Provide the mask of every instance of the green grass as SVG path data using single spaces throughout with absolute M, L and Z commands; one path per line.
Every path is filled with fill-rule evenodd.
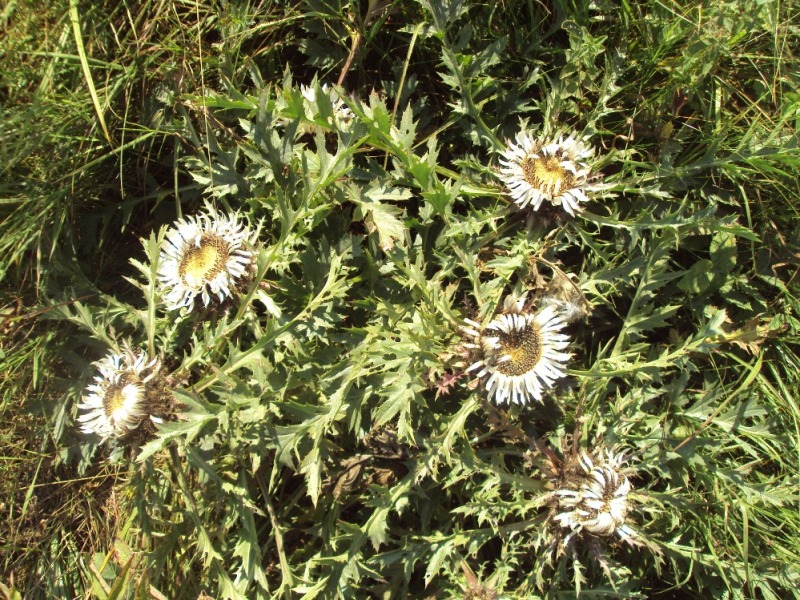
M 800 3 L 577 2 L 246 2 L 40 3 L 16 0 L 2 8 L 0 95 L 0 411 L 0 504 L 8 517 L 0 527 L 0 588 L 7 597 L 189 598 L 396 597 L 598 597 L 797 598 L 800 557 L 800 378 L 797 263 L 800 154 L 797 38 Z M 558 271 L 575 275 L 593 313 L 570 327 L 570 377 L 540 405 L 496 408 L 463 374 L 459 326 L 465 317 L 486 321 L 510 290 L 530 289 L 533 298 Z M 203 198 L 240 213 L 260 228 L 257 268 L 272 306 L 251 289 L 229 310 L 175 318 L 162 310 L 151 270 L 164 227 L 201 207 Z M 546 454 L 602 444 L 625 446 L 633 456 L 637 507 L 630 515 L 643 547 L 602 540 L 572 553 L 552 553 L 544 503 Z M 172 375 L 183 418 L 164 424 L 156 435 L 110 449 L 98 446 L 77 430 L 77 405 L 95 370 L 91 363 L 125 340 L 159 351 Z M 514 212 L 494 173 L 500 150 L 523 123 L 529 128 L 584 132 L 595 149 L 603 191 L 576 219 L 540 221 Z M 356 119 L 350 129 L 332 120 L 329 100 L 303 103 L 299 84 L 340 83 Z

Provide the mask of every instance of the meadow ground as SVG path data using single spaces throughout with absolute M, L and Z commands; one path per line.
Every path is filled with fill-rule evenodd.
M 800 2 L 780 1 L 452 0 L 143 1 L 7 0 L 0 10 L 0 412 L 0 592 L 7 598 L 630 598 L 784 598 L 800 596 L 800 388 L 798 271 L 800 184 Z

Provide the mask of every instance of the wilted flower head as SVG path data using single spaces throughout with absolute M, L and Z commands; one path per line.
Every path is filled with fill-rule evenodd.
M 567 335 L 559 333 L 565 324 L 553 307 L 546 307 L 535 313 L 528 312 L 524 307 L 526 299 L 524 295 L 518 299 L 514 296 L 507 297 L 502 311 L 483 330 L 477 322 L 466 320 L 468 326 L 462 329 L 474 340 L 464 345 L 473 351 L 475 359 L 466 371 L 476 371 L 479 378 L 488 377 L 486 384 L 489 396 L 498 404 L 507 403 L 527 404 L 531 399 L 541 401 L 545 390 L 552 387 L 555 381 L 565 375 L 565 364 L 570 355 L 562 351 L 569 345 Z
M 625 539 L 635 535 L 633 531 L 625 522 L 631 507 L 629 496 L 632 488 L 628 479 L 621 469 L 626 459 L 624 454 L 597 451 L 592 454 L 581 452 L 577 460 L 579 467 L 572 472 L 568 467 L 558 488 L 552 493 L 556 512 L 554 521 L 569 532 L 564 541 L 565 545 L 574 535 L 584 532 L 597 536 L 606 537 L 616 534 L 621 538 Z
M 591 313 L 591 305 L 584 295 L 574 275 L 568 275 L 556 270 L 552 278 L 539 302 L 541 306 L 554 306 L 567 324 L 571 323 L 582 319 Z
M 167 305 L 172 309 L 193 306 L 196 297 L 200 296 L 205 306 L 209 304 L 212 293 L 221 302 L 230 295 L 235 283 L 247 275 L 252 263 L 252 253 L 244 244 L 253 242 L 250 230 L 234 215 L 224 216 L 209 208 L 206 213 L 181 219 L 166 233 L 166 240 L 161 250 L 158 277 Z
M 145 353 L 134 354 L 130 347 L 125 347 L 122 354 L 112 353 L 95 363 L 100 373 L 94 378 L 94 383 L 88 386 L 82 402 L 77 407 L 85 413 L 78 417 L 82 433 L 99 435 L 102 442 L 111 437 L 121 437 L 139 426 L 142 421 L 150 415 L 149 411 L 148 384 L 159 374 L 161 366 L 157 358 L 149 359 Z
M 556 206 L 562 206 L 566 212 L 573 216 L 582 210 L 581 203 L 589 200 L 585 192 L 587 185 L 587 179 L 591 170 L 585 160 L 593 156 L 593 149 L 587 146 L 573 134 L 566 137 L 562 135 L 552 139 L 540 140 L 524 130 L 516 134 L 516 142 L 509 142 L 508 147 L 501 155 L 499 177 L 506 185 L 513 200 L 521 209 L 529 205 L 536 212 L 545 200 Z

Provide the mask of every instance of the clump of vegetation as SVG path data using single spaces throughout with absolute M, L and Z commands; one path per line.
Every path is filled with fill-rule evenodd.
M 535 598 L 562 595 L 740 597 L 797 595 L 800 557 L 797 318 L 798 60 L 791 52 L 797 3 L 539 3 L 516 0 L 501 3 L 308 0 L 295 7 L 261 3 L 126 6 L 73 1 L 35 13 L 14 2 L 3 11 L 4 101 L 4 201 L 0 203 L 2 266 L 3 471 L 2 503 L 11 517 L 1 529 L 5 596 L 186 598 L 393 597 Z

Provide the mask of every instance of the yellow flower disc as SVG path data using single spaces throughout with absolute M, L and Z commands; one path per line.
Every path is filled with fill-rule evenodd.
M 184 283 L 188 285 L 209 282 L 224 269 L 228 259 L 227 245 L 224 240 L 215 236 L 207 236 L 202 238 L 199 246 L 188 249 L 180 263 L 179 272 Z

